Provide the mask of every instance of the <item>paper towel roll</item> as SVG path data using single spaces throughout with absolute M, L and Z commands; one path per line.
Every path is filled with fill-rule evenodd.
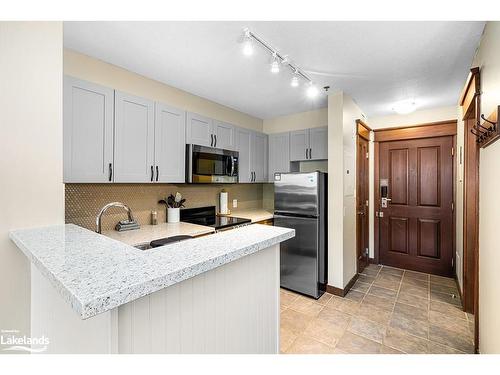
M 223 190 L 220 194 L 220 213 L 223 214 L 228 214 L 228 193 L 224 191 Z

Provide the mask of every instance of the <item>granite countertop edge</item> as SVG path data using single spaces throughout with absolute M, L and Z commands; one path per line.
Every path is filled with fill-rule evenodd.
M 85 291 L 75 291 L 64 279 L 64 271 L 54 266 L 52 270 L 49 265 L 44 263 L 42 256 L 38 256 L 30 249 L 30 245 L 23 240 L 23 234 L 27 233 L 29 238 L 30 229 L 13 230 L 9 232 L 9 237 L 57 291 L 71 306 L 74 311 L 83 319 L 87 319 L 127 303 L 206 272 L 294 237 L 295 233 L 293 229 L 273 227 L 257 224 L 215 234 L 203 237 L 204 245 L 207 249 L 208 255 L 200 252 L 200 245 L 196 238 L 182 242 L 186 247 L 190 241 L 194 250 L 199 252 L 199 261 L 195 259 L 186 265 L 180 262 L 176 268 L 175 256 L 163 257 L 171 250 L 180 254 L 179 245 L 173 244 L 158 248 L 144 251 L 136 249 L 119 241 L 105 237 L 72 224 L 46 227 L 47 230 L 60 229 L 62 233 L 66 228 L 72 229 L 76 228 L 87 236 L 91 236 L 98 242 L 102 240 L 103 247 L 107 248 L 114 243 L 117 248 L 122 248 L 127 251 L 132 251 L 132 258 L 126 260 L 134 262 L 137 258 L 138 267 L 145 267 L 144 274 L 159 272 L 151 267 L 150 263 L 161 262 L 164 258 L 167 269 L 152 277 L 134 282 L 129 285 L 97 293 L 93 292 L 87 299 Z M 233 241 L 225 241 L 233 243 L 232 247 L 227 250 L 219 248 L 221 236 L 229 236 Z M 254 239 L 260 226 L 265 234 L 264 239 Z M 241 233 L 243 245 L 234 244 L 235 238 Z M 250 233 L 251 237 L 251 242 L 245 237 L 245 233 Z M 31 231 L 42 231 L 46 228 L 35 228 Z M 155 262 L 144 262 L 149 257 Z M 123 275 L 124 280 L 128 277 L 135 275 Z M 212 239 L 214 249 L 210 249 Z M 186 253 L 189 254 L 190 249 L 185 249 Z M 216 254 L 211 257 L 210 252 Z M 54 249 L 44 249 L 48 251 Z M 45 262 L 50 262 L 49 258 Z

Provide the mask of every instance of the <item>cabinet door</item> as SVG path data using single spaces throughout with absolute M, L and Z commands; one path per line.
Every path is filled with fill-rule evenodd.
M 268 172 L 268 181 L 273 183 L 274 179 L 274 174 L 278 172 L 283 173 L 290 172 L 290 132 L 285 132 L 287 133 L 270 134 L 268 138 L 269 147 L 268 148 L 269 161 Z
M 195 144 L 204 146 L 213 147 L 214 140 L 212 132 L 213 126 L 213 120 L 207 117 L 194 113 L 187 113 L 186 130 L 186 143 L 191 144 Z
M 116 91 L 115 94 L 115 152 L 114 156 L 115 164 L 115 182 L 139 183 L 140 182 L 152 182 L 154 171 L 154 102 L 143 98 Z
M 251 159 L 251 169 L 254 173 L 254 182 L 267 182 L 267 135 L 260 133 L 252 133 L 251 138 L 251 147 L 250 151 Z
M 251 140 L 251 133 L 249 130 L 241 129 L 237 129 L 236 132 L 237 149 L 239 153 L 239 182 L 244 183 L 251 182 L 252 177 L 251 172 L 251 146 L 250 148 Z
M 63 160 L 64 168 L 64 182 L 85 183 L 98 183 L 111 182 L 113 178 L 112 172 L 113 164 L 113 106 L 114 90 L 109 88 L 76 79 L 67 75 L 64 79 L 63 107 L 64 105 L 63 122 L 64 156 Z
M 301 130 L 295 131 L 290 132 L 290 160 L 293 161 L 306 160 L 307 158 L 306 152 L 309 146 L 309 133 L 308 129 Z
M 229 150 L 235 150 L 234 131 L 234 126 L 230 124 L 219 121 L 213 121 L 213 130 L 212 132 L 214 136 L 214 142 L 213 147 Z
M 310 153 L 310 160 L 317 160 L 328 159 L 328 132 L 327 127 L 323 127 L 319 128 L 313 128 L 309 129 L 309 134 L 310 143 L 309 141 Z
M 155 181 L 166 183 L 185 183 L 185 125 L 186 117 L 184 111 L 171 107 L 161 103 L 155 103 L 155 145 L 154 149 L 155 159 Z

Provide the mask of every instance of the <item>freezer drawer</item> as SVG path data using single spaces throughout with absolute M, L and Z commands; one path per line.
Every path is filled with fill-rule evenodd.
M 274 225 L 289 228 L 296 229 L 295 237 L 281 243 L 280 250 L 280 276 L 281 286 L 288 289 L 317 298 L 323 293 L 320 289 L 319 276 L 319 229 L 319 220 L 314 218 L 274 215 Z

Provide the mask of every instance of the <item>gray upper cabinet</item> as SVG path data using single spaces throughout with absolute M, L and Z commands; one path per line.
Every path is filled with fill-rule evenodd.
M 64 166 L 64 182 L 95 183 L 111 182 L 113 178 L 113 122 L 114 90 L 109 88 L 80 80 L 65 75 L 64 80 L 63 110 Z
M 147 99 L 115 91 L 115 126 L 114 181 L 131 183 L 150 182 L 154 181 L 155 176 L 154 163 L 154 102 Z
M 185 183 L 185 149 L 186 115 L 184 111 L 157 102 L 155 105 L 154 158 L 155 163 L 154 178 L 154 182 L 173 183 Z
M 253 182 L 267 182 L 268 179 L 267 174 L 267 165 L 268 143 L 268 139 L 267 135 L 262 133 L 252 132 L 251 135 L 251 146 L 250 150 L 251 158 L 251 169 L 253 172 Z
M 290 160 L 293 161 L 306 160 L 308 151 L 309 143 L 309 134 L 308 129 L 301 130 L 295 131 L 290 132 Z
M 247 183 L 253 181 L 253 174 L 251 170 L 251 131 L 244 129 L 239 128 L 235 129 L 236 143 L 236 147 L 239 154 L 239 182 L 243 183 Z
M 309 129 L 309 143 L 310 151 L 309 160 L 317 160 L 328 159 L 328 131 L 327 127 L 321 127 L 319 128 L 313 128 Z
M 186 143 L 190 144 L 194 144 L 211 147 L 214 147 L 213 123 L 212 119 L 198 114 L 189 112 L 187 113 L 186 130 Z
M 232 150 L 236 150 L 235 143 L 235 129 L 233 125 L 223 122 L 214 119 L 213 124 L 212 133 L 214 137 L 214 141 L 213 146 L 221 149 Z
M 279 172 L 284 173 L 290 172 L 290 132 L 286 132 L 284 133 L 270 134 L 268 137 L 268 145 L 269 143 L 268 152 L 268 158 L 269 162 L 268 167 L 268 178 L 269 182 L 274 182 L 274 174 Z
M 328 159 L 328 151 L 327 147 L 328 141 L 328 136 L 327 127 L 323 127 L 319 128 L 313 128 L 290 132 L 290 161 L 317 160 Z

